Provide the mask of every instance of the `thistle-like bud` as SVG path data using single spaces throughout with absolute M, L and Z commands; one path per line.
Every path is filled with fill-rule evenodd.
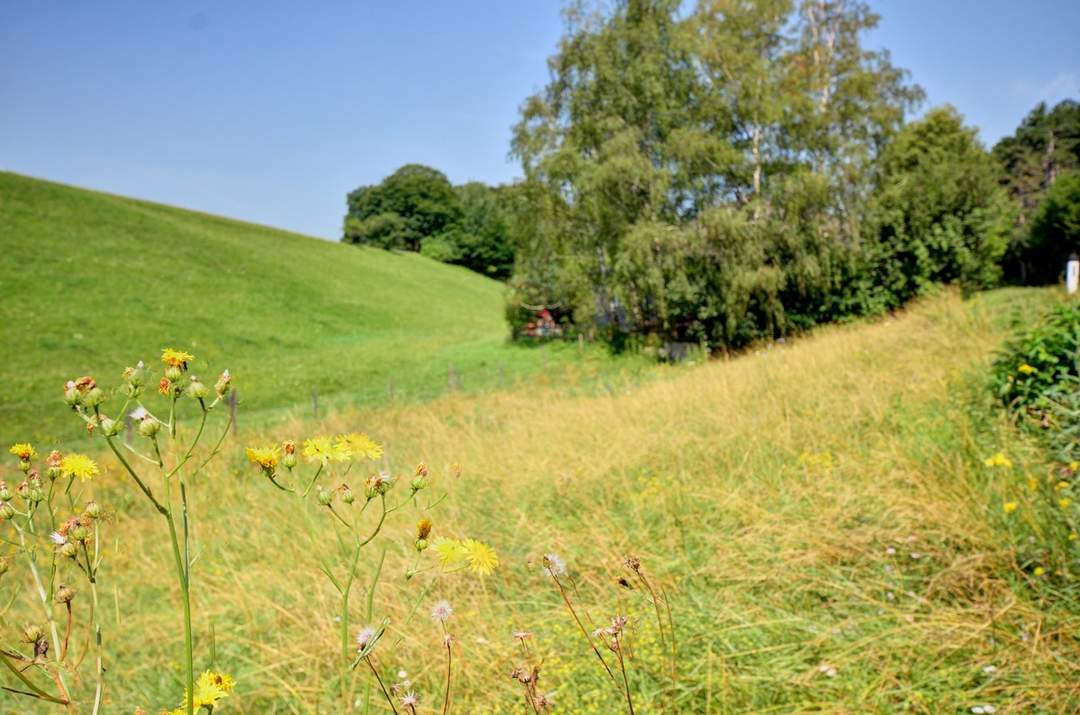
M 54 598 L 57 603 L 70 603 L 74 598 L 76 594 L 74 590 L 64 584 L 60 584 L 55 593 Z
M 145 437 L 150 438 L 154 437 L 160 429 L 160 425 L 157 420 L 149 416 L 146 416 L 139 422 L 138 429 L 139 434 Z
M 90 536 L 89 530 L 85 526 L 79 525 L 71 529 L 68 535 L 71 540 L 77 542 L 85 542 L 89 540 Z
M 80 403 L 81 395 L 75 386 L 75 382 L 69 380 L 65 385 L 63 398 L 66 404 L 72 407 L 76 406 Z
M 180 380 L 182 373 L 180 366 L 171 365 L 164 370 L 164 378 L 174 383 Z
M 297 462 L 297 458 L 295 453 L 290 452 L 286 452 L 282 458 L 282 463 L 286 468 L 291 470 L 296 466 Z
M 429 544 L 426 539 L 417 539 L 414 543 L 414 547 L 417 552 L 422 552 L 428 548 Z
M 106 393 L 101 388 L 94 386 L 83 396 L 83 403 L 91 408 L 99 406 L 106 401 Z
M 123 424 L 121 421 L 112 419 L 107 417 L 102 419 L 101 426 L 104 436 L 111 437 L 119 435 L 123 428 Z
M 78 553 L 77 547 L 70 541 L 63 543 L 58 550 L 59 554 L 70 559 L 74 559 Z
M 97 519 L 101 517 L 102 511 L 101 507 L 94 499 L 87 502 L 83 513 L 90 519 Z
M 29 485 L 28 481 L 23 480 L 16 488 L 16 494 L 21 498 L 25 500 L 28 498 L 29 490 Z
M 123 373 L 123 379 L 129 384 L 134 387 L 139 387 L 143 385 L 145 380 L 146 374 L 145 366 L 144 362 L 140 360 L 135 366 L 126 368 Z
M 192 376 L 187 390 L 187 394 L 194 399 L 205 399 L 209 394 L 209 390 L 196 376 Z
M 333 493 L 323 488 L 320 488 L 317 496 L 318 504 L 325 506 L 329 506 L 333 501 L 334 496 Z
M 231 373 L 226 368 L 222 373 L 215 384 L 215 392 L 218 397 L 223 397 L 228 393 L 231 388 Z
M 365 487 L 365 498 L 369 501 L 375 498 L 379 493 L 378 486 L 374 485 L 369 481 Z
M 47 464 L 46 474 L 50 480 L 56 480 L 61 474 L 62 454 L 57 450 L 53 450 L 46 459 L 46 466 Z
M 355 500 L 355 495 L 349 486 L 344 484 L 341 487 L 341 495 L 342 501 L 346 504 L 353 504 Z
M 0 502 L 0 520 L 7 521 L 11 520 L 15 515 L 15 510 L 8 501 Z
M 35 624 L 29 624 L 24 627 L 22 634 L 22 641 L 29 644 L 34 644 L 43 639 L 44 637 L 44 633 L 41 627 Z
M 45 496 L 40 487 L 31 487 L 28 492 L 27 500 L 32 503 L 39 503 L 45 499 Z
M 5 481 L 0 480 L 0 502 L 5 502 L 10 500 L 13 496 Z
M 413 493 L 420 491 L 426 487 L 426 480 L 422 477 L 415 477 L 410 484 L 410 488 Z

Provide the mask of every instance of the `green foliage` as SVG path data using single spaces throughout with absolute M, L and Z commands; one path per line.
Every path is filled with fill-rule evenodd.
M 512 144 L 527 177 L 520 191 L 527 215 L 514 221 L 516 266 L 508 297 L 512 324 L 541 307 L 616 347 L 630 340 L 696 341 L 708 347 L 738 346 L 843 316 L 883 307 L 869 291 L 860 225 L 881 149 L 899 128 L 905 111 L 922 96 L 883 55 L 861 46 L 860 35 L 878 20 L 863 3 L 805 2 L 797 8 L 785 0 L 760 3 L 699 2 L 689 14 L 674 0 L 640 0 L 619 4 L 609 13 L 589 13 L 577 6 L 569 12 L 567 33 L 551 63 L 553 79 L 543 92 L 527 99 Z M 977 252 L 965 265 L 964 278 L 976 273 L 976 262 L 994 251 Z
M 978 142 L 975 129 L 963 125 L 962 118 L 952 107 L 932 109 L 923 118 L 906 126 L 882 155 L 879 180 L 868 224 L 875 289 L 883 294 L 886 307 L 896 307 L 933 284 L 957 282 L 972 290 L 993 286 L 999 280 L 998 262 L 1005 251 L 1012 218 L 1004 191 L 997 186 L 997 166 Z
M 343 242 L 374 246 L 383 249 L 417 251 L 435 260 L 462 265 L 490 277 L 505 279 L 513 267 L 513 252 L 509 236 L 511 188 L 489 187 L 479 182 L 471 182 L 455 188 L 440 171 L 421 165 L 411 164 L 402 167 L 377 185 L 361 187 L 348 194 L 348 212 L 345 218 Z
M 1033 213 L 1023 246 L 1023 252 L 1030 266 L 1029 277 L 1030 281 L 1048 283 L 1058 281 L 1069 255 L 1080 250 L 1080 173 L 1075 172 L 1061 176 L 1045 194 Z
M 1071 301 L 1055 308 L 1040 322 L 1007 344 L 994 363 L 993 374 L 997 393 L 1006 406 L 1014 413 L 1036 417 L 1038 423 L 1045 425 L 1045 416 L 1055 392 L 1075 385 L 1075 381 L 1080 375 L 1080 303 Z
M 993 155 L 1001 166 L 1001 182 L 1015 202 L 1018 210 L 1004 267 L 1008 279 L 1022 283 L 1043 284 L 1057 282 L 1061 269 L 1057 254 L 1045 252 L 1029 232 L 1030 219 L 1046 194 L 1065 173 L 1080 171 L 1080 103 L 1067 98 L 1048 110 L 1045 103 L 1038 104 L 1026 117 L 1012 136 L 1001 139 L 993 148 Z

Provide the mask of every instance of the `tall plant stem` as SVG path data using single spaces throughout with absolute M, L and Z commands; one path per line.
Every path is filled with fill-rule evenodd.
M 593 641 L 587 630 L 584 626 L 557 576 L 548 569 L 568 609 L 587 641 L 590 647 L 601 663 L 611 679 L 615 681 L 615 677 L 613 673 Z
M 395 705 L 391 696 L 387 690 L 377 670 L 372 663 L 369 657 L 365 657 L 364 660 L 376 678 L 385 698 L 390 706 L 395 715 L 399 715 Z
M 54 652 L 58 665 L 61 651 L 59 632 L 53 613 L 48 594 L 41 579 L 34 557 L 26 542 L 23 530 L 16 523 L 15 527 L 19 536 L 21 548 L 26 555 L 39 597 L 49 625 L 53 644 Z M 61 688 L 63 697 L 67 700 L 71 698 L 58 668 L 57 673 L 58 684 Z
M 445 642 L 447 651 L 447 674 L 444 701 L 442 711 L 442 715 L 447 715 L 449 708 L 451 688 L 452 651 L 452 643 L 449 638 L 445 638 Z
M 172 510 L 172 500 L 169 480 L 165 477 L 164 482 L 166 502 L 169 506 L 164 515 L 168 525 L 170 538 L 178 582 L 180 587 L 183 608 L 184 628 L 186 692 L 188 693 L 185 706 L 186 715 L 194 715 L 194 678 L 193 645 L 189 575 L 188 566 L 182 553 Z M 162 467 L 164 477 L 164 467 Z
M 624 683 L 626 697 L 630 715 L 635 713 L 623 655 L 622 648 L 622 644 L 617 635 L 613 637 L 617 659 L 619 664 Z

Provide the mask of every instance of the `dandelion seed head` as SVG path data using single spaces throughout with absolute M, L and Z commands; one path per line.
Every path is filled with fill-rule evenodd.
M 434 621 L 445 624 L 453 613 L 453 609 L 450 603 L 445 600 L 441 600 L 436 603 L 431 612 L 431 617 Z
M 543 556 L 543 566 L 546 572 L 554 576 L 558 576 L 565 575 L 567 570 L 565 561 L 555 553 L 548 553 Z

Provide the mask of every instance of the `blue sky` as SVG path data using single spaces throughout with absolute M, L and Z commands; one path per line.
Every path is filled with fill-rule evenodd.
M 510 129 L 522 99 L 546 83 L 546 63 L 562 30 L 557 0 L 493 0 L 365 2 L 27 2 L 0 0 L 0 168 L 334 238 L 338 235 L 347 190 L 377 181 L 403 163 L 422 162 L 442 169 L 455 183 L 475 179 L 493 183 L 511 180 L 519 172 L 507 156 Z M 1037 0 L 871 0 L 884 21 L 868 42 L 890 48 L 895 63 L 908 69 L 928 93 L 928 106 L 950 101 L 989 143 L 1010 132 L 1036 101 L 1080 96 L 1080 2 Z

